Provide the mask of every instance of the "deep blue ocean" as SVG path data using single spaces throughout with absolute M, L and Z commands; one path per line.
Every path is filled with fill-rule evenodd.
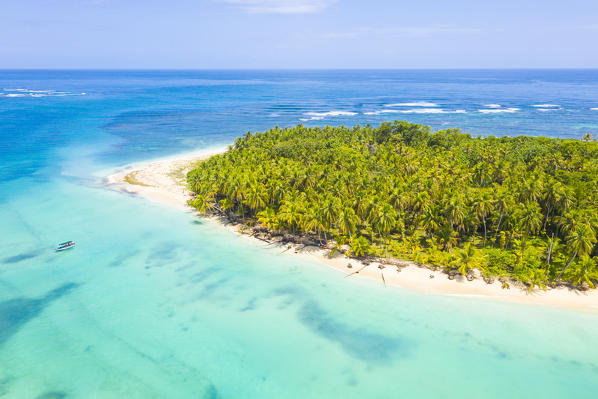
M 429 125 L 434 129 L 459 128 L 474 135 L 530 135 L 580 139 L 586 132 L 598 137 L 598 70 L 244 71 L 0 71 L 0 398 L 436 398 L 595 397 L 598 386 L 598 314 L 427 294 L 383 287 L 377 282 L 345 278 L 342 273 L 273 250 L 188 213 L 105 189 L 101 178 L 113 169 L 142 160 L 230 144 L 243 133 L 302 123 L 307 126 L 373 124 L 400 119 Z M 60 255 L 52 251 L 57 242 L 76 239 L 78 247 Z

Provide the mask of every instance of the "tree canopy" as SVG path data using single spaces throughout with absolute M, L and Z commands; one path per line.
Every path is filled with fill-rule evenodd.
M 260 224 L 271 230 L 311 236 L 349 246 L 348 255 L 395 257 L 456 270 L 466 275 L 477 268 L 486 276 L 511 277 L 533 287 L 543 287 L 553 280 L 593 287 L 598 280 L 598 143 L 585 136 L 584 141 L 541 137 L 473 137 L 456 129 L 433 132 L 426 126 L 397 121 L 374 126 L 308 128 L 301 125 L 289 128 L 276 127 L 263 133 L 248 133 L 237 139 L 229 151 L 201 162 L 188 175 L 189 188 L 197 195 L 190 203 L 204 214 L 217 212 L 237 216 L 251 224 Z

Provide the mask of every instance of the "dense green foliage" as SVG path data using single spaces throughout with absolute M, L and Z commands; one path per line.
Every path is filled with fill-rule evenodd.
M 534 287 L 543 287 L 550 281 L 566 281 L 576 286 L 594 286 L 598 278 L 597 252 L 598 210 L 598 142 L 528 137 L 474 138 L 457 130 L 432 131 L 426 126 L 395 121 L 375 127 L 275 128 L 264 133 L 246 134 L 228 152 L 204 161 L 188 174 L 189 186 L 197 195 L 191 204 L 203 213 L 219 212 L 237 215 L 250 223 L 259 223 L 271 229 L 313 235 L 325 240 L 334 239 L 337 247 L 350 246 L 349 255 L 391 256 L 457 270 L 466 275 L 477 268 L 486 276 L 508 276 Z

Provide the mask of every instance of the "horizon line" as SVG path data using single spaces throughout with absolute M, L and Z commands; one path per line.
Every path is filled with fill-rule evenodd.
M 139 68 L 86 68 L 88 67 L 78 68 L 53 67 L 45 68 L 0 68 L 0 71 L 440 71 L 455 70 L 484 71 L 511 70 L 515 71 L 534 70 L 556 71 L 557 70 L 582 70 L 589 71 L 598 70 L 598 67 L 507 67 L 503 68 L 499 67 L 481 67 L 477 68 L 473 67 L 420 68 L 416 67 L 410 68 L 375 68 L 371 67 L 357 68 L 334 68 L 336 67 L 324 68 L 152 68 L 154 67 L 147 68 L 143 67 Z

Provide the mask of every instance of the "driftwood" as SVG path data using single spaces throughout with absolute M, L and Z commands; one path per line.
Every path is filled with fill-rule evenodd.
M 357 270 L 345 276 L 345 278 L 351 276 L 351 275 L 359 273 L 359 272 L 367 267 L 367 265 L 364 265 L 364 266 Z
M 268 243 L 269 245 L 274 243 L 272 242 L 267 240 L 257 235 L 253 235 L 253 237 L 264 242 Z
M 282 253 L 286 252 L 287 251 L 293 247 L 290 245 L 288 245 L 286 249 L 281 252 Z

